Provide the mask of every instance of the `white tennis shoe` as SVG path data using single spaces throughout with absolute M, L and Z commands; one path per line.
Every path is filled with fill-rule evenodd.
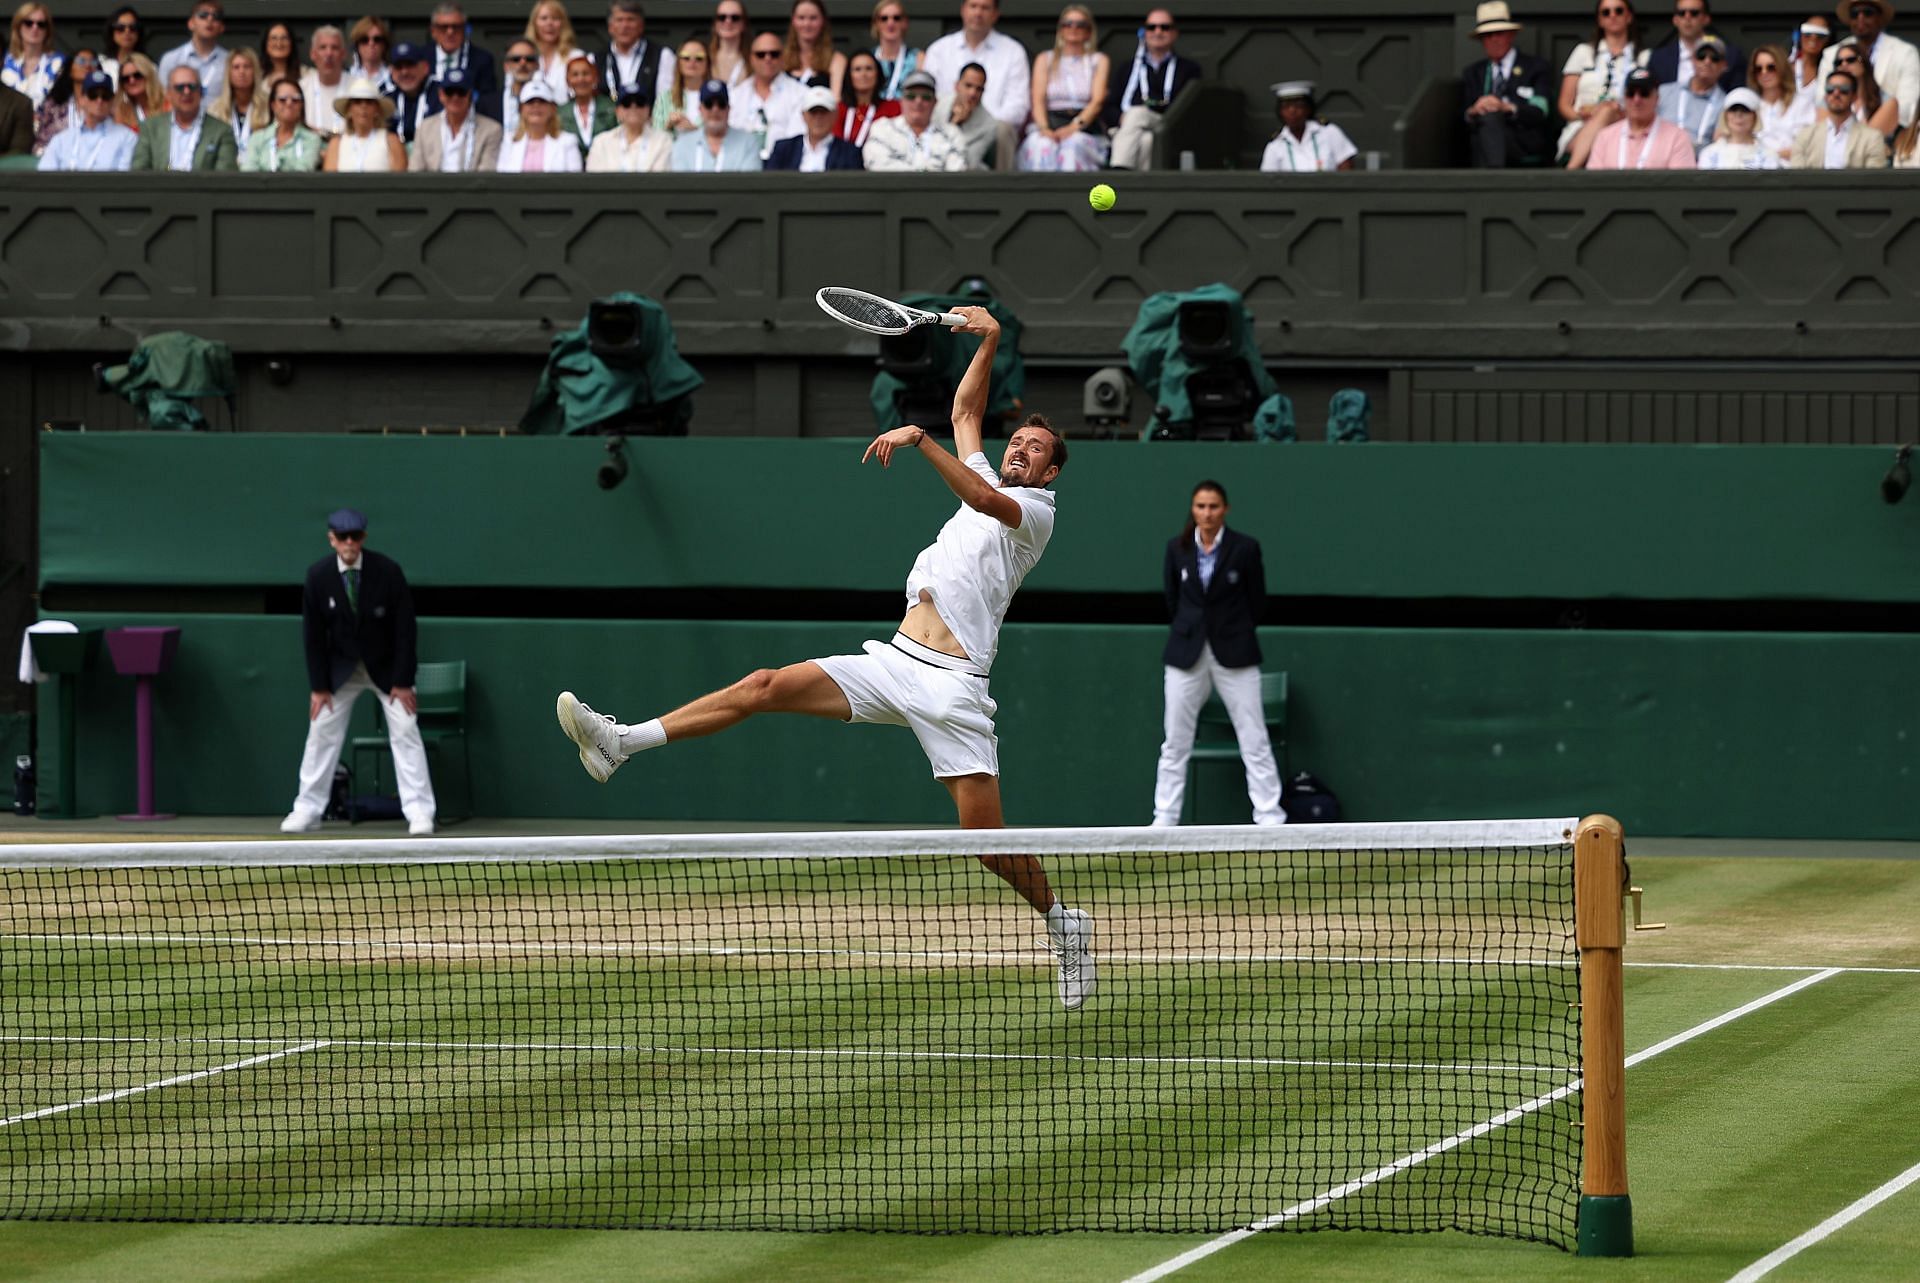
M 562 729 L 578 747 L 581 764 L 592 778 L 601 783 L 607 782 L 618 767 L 627 761 L 629 755 L 621 751 L 614 719 L 610 716 L 598 714 L 568 691 L 563 691 L 558 697 L 556 707 L 557 718 Z
M 1062 1005 L 1070 1010 L 1079 1008 L 1096 989 L 1096 973 L 1092 945 L 1093 932 L 1091 914 L 1082 909 L 1063 909 L 1058 922 L 1048 921 L 1048 937 L 1041 942 L 1057 959 L 1057 994 Z

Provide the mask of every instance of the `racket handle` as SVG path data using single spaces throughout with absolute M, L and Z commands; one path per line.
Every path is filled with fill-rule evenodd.
M 955 313 L 941 313 L 938 318 L 942 324 L 950 326 L 964 325 L 968 323 L 968 317 Z

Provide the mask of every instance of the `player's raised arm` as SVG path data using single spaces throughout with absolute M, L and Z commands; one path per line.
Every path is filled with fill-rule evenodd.
M 1000 333 L 1000 325 L 984 307 L 964 306 L 955 310 L 967 319 L 967 324 L 954 327 L 954 332 L 978 334 L 982 341 L 955 393 L 952 410 L 952 422 L 956 453 L 962 461 L 983 448 L 983 425 L 989 394 L 991 372 Z

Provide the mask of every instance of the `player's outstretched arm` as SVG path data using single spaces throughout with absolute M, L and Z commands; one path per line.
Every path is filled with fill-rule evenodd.
M 967 318 L 966 324 L 954 327 L 952 332 L 978 334 L 982 341 L 955 393 L 952 416 L 956 454 L 962 461 L 983 448 L 983 426 L 990 386 L 991 370 L 1000 334 L 1000 325 L 984 307 L 963 306 L 956 309 L 957 313 Z
M 877 457 L 884 467 L 889 466 L 896 452 L 909 449 L 926 457 L 946 484 L 962 503 L 999 521 L 1011 528 L 1019 528 L 1022 516 L 1020 505 L 946 450 L 920 427 L 907 425 L 877 436 L 863 454 L 862 463 Z

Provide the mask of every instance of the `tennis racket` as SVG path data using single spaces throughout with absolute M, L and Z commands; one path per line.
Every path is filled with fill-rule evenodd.
M 967 317 L 953 313 L 936 313 L 915 308 L 862 291 L 841 287 L 823 287 L 816 292 L 816 302 L 829 315 L 850 327 L 880 335 L 903 335 L 920 326 L 941 325 L 955 326 L 967 324 Z

